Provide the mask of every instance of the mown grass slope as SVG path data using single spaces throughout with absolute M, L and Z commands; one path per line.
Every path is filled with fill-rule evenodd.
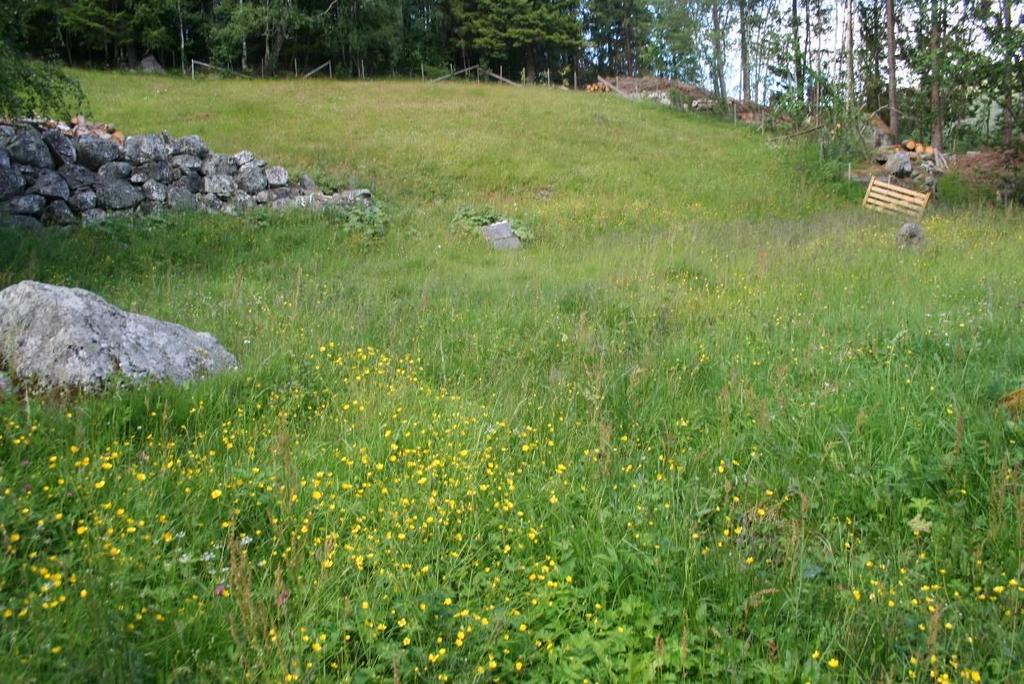
M 243 371 L 182 388 L 154 387 L 65 403 L 10 400 L 0 405 L 2 671 L 24 681 L 430 680 L 643 681 L 1017 680 L 1024 669 L 1021 650 L 1022 425 L 995 405 L 1002 394 L 1024 384 L 1021 293 L 1024 238 L 1017 214 L 938 213 L 926 220 L 929 244 L 917 252 L 894 248 L 895 221 L 865 214 L 798 172 L 802 150 L 770 147 L 749 131 L 611 97 L 476 85 L 190 81 L 82 73 L 96 116 L 134 131 L 199 132 L 221 151 L 243 148 L 335 184 L 373 185 L 390 220 L 386 236 L 372 240 L 343 219 L 309 215 L 173 216 L 55 235 L 0 234 L 0 286 L 25 278 L 92 288 L 119 305 L 212 332 L 239 356 Z M 527 224 L 538 238 L 521 254 L 496 254 L 448 224 L 459 206 L 491 207 Z

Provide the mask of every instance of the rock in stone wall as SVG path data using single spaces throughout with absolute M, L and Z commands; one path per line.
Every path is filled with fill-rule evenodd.
M 202 210 L 235 214 L 259 206 L 277 209 L 296 207 L 318 209 L 343 208 L 358 204 L 369 205 L 373 199 L 366 189 L 323 194 L 307 176 L 294 181 L 282 166 L 269 166 L 248 150 L 225 156 L 212 151 L 199 136 L 171 137 L 168 133 L 125 137 L 108 126 L 87 125 L 83 120 L 72 125 L 56 122 L 20 121 L 0 124 L 0 224 L 34 229 L 45 224 L 67 225 L 102 221 L 108 218 L 132 214 L 146 214 L 167 210 Z

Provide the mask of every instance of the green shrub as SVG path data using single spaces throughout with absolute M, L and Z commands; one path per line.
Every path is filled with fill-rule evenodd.
M 69 118 L 72 114 L 81 112 L 85 104 L 85 96 L 78 82 L 67 75 L 56 65 L 28 60 L 20 55 L 4 41 L 0 41 L 0 116 L 10 117 L 25 116 L 41 116 Z

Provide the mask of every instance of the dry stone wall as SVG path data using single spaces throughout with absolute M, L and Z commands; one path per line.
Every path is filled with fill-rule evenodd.
M 372 198 L 368 190 L 351 190 L 330 194 L 321 192 L 307 175 L 295 180 L 284 167 L 269 165 L 245 149 L 230 156 L 213 152 L 201 138 L 194 135 L 176 138 L 166 133 L 125 137 L 105 126 L 51 122 L 20 121 L 0 124 L 0 223 L 31 229 L 47 224 L 67 225 L 96 222 L 128 214 L 145 214 L 166 210 L 201 210 L 235 214 L 260 206 L 276 209 L 295 207 L 322 209 L 371 204 Z

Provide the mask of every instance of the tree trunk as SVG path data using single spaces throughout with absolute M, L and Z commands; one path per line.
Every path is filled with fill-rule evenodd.
M 712 0 L 712 12 L 713 32 L 712 36 L 713 48 L 713 76 L 715 94 L 720 99 L 725 99 L 726 95 L 724 88 L 723 65 L 722 33 L 721 28 L 720 5 L 719 0 Z
M 247 51 L 246 38 L 247 37 L 243 36 L 241 42 L 241 69 L 243 72 L 247 70 Z M 239 0 L 239 8 L 243 7 L 243 0 Z
M 888 91 L 889 125 L 894 138 L 898 140 L 899 132 L 899 115 L 897 93 L 897 78 L 895 52 L 894 17 L 894 0 L 886 0 L 887 63 L 888 77 Z
M 806 82 L 809 78 L 808 69 L 810 62 L 810 49 L 811 45 L 810 38 L 811 31 L 810 10 L 810 0 L 804 0 L 804 43 L 802 53 L 804 69 L 804 77 L 806 90 L 802 95 L 807 101 L 811 101 L 813 97 L 810 87 Z
M 180 44 L 180 53 L 182 73 L 186 74 L 185 60 L 186 62 L 185 43 L 185 35 L 183 25 L 183 18 L 181 6 L 181 0 L 178 0 L 176 4 L 177 8 Z
M 944 118 L 942 92 L 942 78 L 943 58 L 942 49 L 943 27 L 943 13 L 941 9 L 941 0 L 931 0 L 931 7 L 932 21 L 930 42 L 931 64 L 931 90 L 930 105 L 933 115 L 931 138 L 931 144 L 937 151 L 941 151 L 943 144 Z
M 848 23 L 846 41 L 847 91 L 847 110 L 852 111 L 854 106 L 855 92 L 854 57 L 854 5 L 853 0 L 848 0 L 847 5 L 847 19 Z
M 272 75 L 277 72 L 277 66 L 286 36 L 282 30 L 279 30 L 275 33 L 273 45 L 268 64 L 268 69 Z
M 1010 148 L 1013 142 L 1014 115 L 1013 106 L 1013 66 L 1017 58 L 1014 53 L 1009 39 L 1012 29 L 1011 0 L 1002 0 L 1002 11 L 1003 19 L 1002 23 L 1003 37 L 1007 44 L 1005 57 L 1004 74 L 1004 89 L 1002 130 L 1003 145 Z
M 794 63 L 794 71 L 796 92 L 800 102 L 803 102 L 804 79 L 803 62 L 800 44 L 800 22 L 799 15 L 798 0 L 792 0 L 791 13 L 792 46 Z
M 741 89 L 743 102 L 750 102 L 751 98 L 750 79 L 748 20 L 748 0 L 739 0 L 739 17 L 740 51 Z

